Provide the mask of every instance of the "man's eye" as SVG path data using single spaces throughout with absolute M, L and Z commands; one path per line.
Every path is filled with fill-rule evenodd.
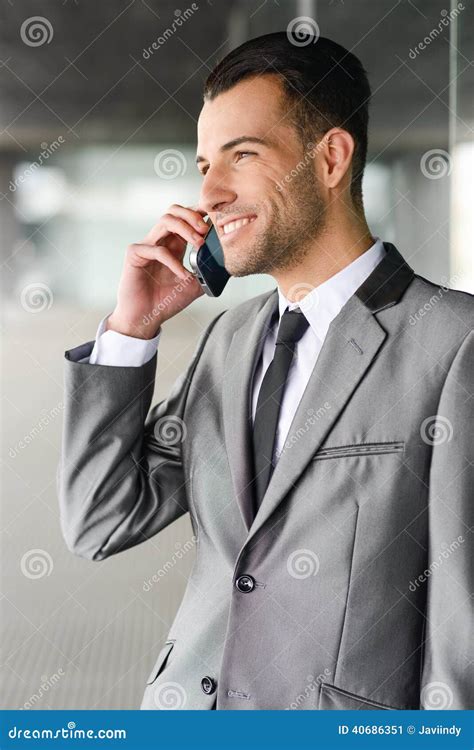
M 239 157 L 238 161 L 239 159 L 240 161 L 240 157 L 251 155 L 254 155 L 255 152 L 250 152 L 238 151 L 240 152 L 236 152 L 236 156 Z
M 239 151 L 234 153 L 237 160 L 238 161 L 245 156 L 256 155 L 256 152 Z M 207 166 L 202 169 L 199 170 L 202 177 L 203 176 L 207 173 L 207 172 L 209 168 L 208 166 Z

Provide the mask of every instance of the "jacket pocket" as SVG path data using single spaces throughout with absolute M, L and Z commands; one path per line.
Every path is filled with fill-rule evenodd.
M 163 647 L 160 651 L 157 659 L 146 681 L 147 685 L 153 683 L 165 667 L 169 656 L 173 648 L 175 643 L 175 639 L 168 639 Z
M 326 683 L 321 683 L 318 710 L 399 710 L 394 708 L 346 691 Z
M 343 457 L 358 456 L 375 455 L 389 453 L 404 453 L 405 445 L 404 441 L 391 441 L 389 442 L 365 443 L 337 446 L 319 449 L 313 456 L 313 460 L 317 460 Z

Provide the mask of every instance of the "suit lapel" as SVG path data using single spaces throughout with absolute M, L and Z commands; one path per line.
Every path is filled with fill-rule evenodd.
M 252 518 L 251 466 L 251 392 L 253 376 L 273 314 L 278 311 L 278 295 L 276 289 L 269 295 L 252 322 L 246 323 L 235 332 L 227 355 L 223 387 L 223 411 L 226 446 L 236 497 L 248 535 L 247 542 L 253 537 L 288 493 L 326 437 L 385 341 L 386 333 L 373 314 L 397 303 L 415 274 L 392 243 L 384 243 L 387 253 L 376 268 L 348 301 L 330 325 L 326 338 L 291 424 L 284 446 L 257 514 Z
M 250 529 L 248 541 L 263 524 L 291 489 L 339 417 L 351 395 L 369 367 L 384 341 L 386 333 L 370 312 L 354 295 L 344 308 L 344 315 L 339 314 L 332 322 L 317 360 L 292 422 L 282 451 L 256 516 Z
M 278 312 L 278 295 L 276 287 L 268 296 L 254 318 L 235 331 L 229 347 L 226 359 L 222 390 L 222 408 L 226 449 L 232 477 L 236 499 L 247 531 L 250 527 L 253 515 L 252 511 L 251 470 L 252 466 L 251 443 L 251 398 L 253 377 L 273 315 Z

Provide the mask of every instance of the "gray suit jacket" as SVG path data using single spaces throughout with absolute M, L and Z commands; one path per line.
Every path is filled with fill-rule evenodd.
M 140 368 L 79 364 L 92 350 L 93 340 L 65 352 L 65 420 L 58 483 L 62 532 L 70 551 L 96 562 L 145 541 L 188 511 L 196 540 L 196 558 L 183 601 L 146 682 L 141 709 L 363 709 L 474 708 L 471 652 L 473 571 L 469 555 L 473 515 L 474 471 L 473 441 L 474 296 L 440 287 L 415 274 L 394 246 L 385 242 L 386 256 L 334 319 L 291 426 L 287 441 L 256 517 L 251 517 L 249 456 L 251 383 L 268 322 L 279 301 L 276 288 L 219 314 L 203 332 L 187 370 L 176 381 L 168 397 L 150 410 L 157 356 Z

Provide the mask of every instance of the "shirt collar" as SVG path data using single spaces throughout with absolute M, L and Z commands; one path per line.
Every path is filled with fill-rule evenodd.
M 286 308 L 292 309 L 299 307 L 307 319 L 312 329 L 321 341 L 325 338 L 330 324 L 348 300 L 365 280 L 382 259 L 386 253 L 383 243 L 378 237 L 374 237 L 375 241 L 371 247 L 349 264 L 318 286 L 312 289 L 298 302 L 290 302 L 284 295 L 278 286 L 279 306 L 279 313 L 280 319 Z

